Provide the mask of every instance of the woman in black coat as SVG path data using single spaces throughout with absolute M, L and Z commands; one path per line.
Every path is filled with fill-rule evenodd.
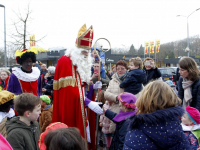
M 178 84 L 178 95 L 179 97 L 182 101 L 183 107 L 190 106 L 195 108 L 199 110 L 200 112 L 200 76 L 199 78 L 200 73 L 196 63 L 193 58 L 189 57 L 182 57 L 179 62 L 179 70 L 180 76 Z
M 148 81 L 155 80 L 161 77 L 161 73 L 155 65 L 154 60 L 151 58 L 147 57 L 143 62 L 143 67 L 144 65 L 143 69 L 146 73 L 145 79 L 143 83 L 144 86 L 150 82 Z

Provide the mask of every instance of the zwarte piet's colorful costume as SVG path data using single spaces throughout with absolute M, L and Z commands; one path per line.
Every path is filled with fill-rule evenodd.
M 32 67 L 32 71 L 31 73 L 27 73 L 23 71 L 22 71 L 21 67 L 15 67 L 12 69 L 12 73 L 6 80 L 6 85 L 4 89 L 5 90 L 9 91 L 17 95 L 24 93 L 32 93 L 37 96 L 40 96 L 41 94 L 42 84 L 40 74 L 40 70 L 36 67 Z M 37 54 L 37 51 L 31 50 L 29 50 L 25 49 L 20 52 L 18 51 L 14 54 L 18 57 L 15 58 L 17 59 L 22 56 L 22 55 L 26 53 L 33 52 L 36 54 Z
M 85 106 L 89 103 L 85 100 L 87 96 L 90 100 L 93 95 L 93 88 L 89 91 L 86 96 L 85 90 L 86 91 L 85 85 L 81 79 L 79 72 L 77 70 L 77 66 L 73 65 L 73 63 L 70 56 L 62 56 L 58 61 L 55 72 L 53 85 L 54 91 L 53 114 L 53 118 L 52 122 L 62 122 L 66 124 L 67 126 L 72 127 L 76 127 L 79 129 L 82 136 L 84 138 L 87 140 L 87 136 L 88 132 L 87 133 L 86 129 L 88 125 L 88 119 L 89 121 L 90 131 L 90 135 L 91 143 L 95 144 L 95 113 L 90 111 L 85 111 Z M 87 31 L 86 25 L 84 25 L 78 32 L 82 31 L 82 33 L 76 40 L 76 47 L 80 48 L 80 51 L 84 49 L 89 50 L 90 50 L 92 44 L 93 34 L 93 30 L 92 25 Z M 88 68 L 88 71 L 90 71 L 90 68 Z M 95 149 L 93 148 L 88 148 L 91 149 Z M 92 88 L 92 86 L 89 87 Z M 93 123 L 91 121 L 92 119 Z

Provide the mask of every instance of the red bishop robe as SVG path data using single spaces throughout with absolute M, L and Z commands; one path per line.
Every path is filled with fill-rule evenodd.
M 79 129 L 82 136 L 84 138 L 87 140 L 86 129 L 87 125 L 87 119 L 85 111 L 84 96 L 85 98 L 83 91 L 80 76 L 76 70 L 76 66 L 73 65 L 70 59 L 70 57 L 64 56 L 62 56 L 58 61 L 55 72 L 54 78 L 53 89 L 54 87 L 53 113 L 53 117 L 52 122 L 61 122 L 66 124 L 67 126 L 72 127 L 76 127 Z M 90 131 L 91 136 L 91 143 L 95 143 L 95 137 L 94 135 L 95 131 Z M 95 118 L 93 112 L 88 113 L 91 115 L 93 113 L 92 118 L 89 120 L 93 120 L 93 124 L 89 123 L 91 127 L 95 126 L 94 122 Z

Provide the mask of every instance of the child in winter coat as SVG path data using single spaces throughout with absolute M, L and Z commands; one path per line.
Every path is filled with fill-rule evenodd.
M 117 114 L 108 109 L 105 108 L 107 107 L 102 107 L 104 108 L 105 116 L 111 120 L 115 123 L 116 123 L 116 130 L 113 138 L 111 143 L 110 150 L 122 150 L 123 148 L 125 137 L 126 134 L 128 130 L 128 126 L 130 122 L 130 117 L 135 115 L 136 113 L 136 108 L 135 103 L 137 99 L 133 94 L 129 93 L 122 93 L 118 95 L 119 104 L 120 108 L 120 110 L 119 114 Z
M 171 80 L 166 80 L 168 81 L 165 81 L 173 90 L 176 94 L 177 96 L 178 94 L 178 90 L 177 92 L 176 87 Z
M 46 95 L 42 95 L 41 97 L 40 95 L 41 102 L 42 100 L 41 104 L 42 110 L 41 115 L 39 121 L 40 126 L 41 130 L 41 132 L 44 132 L 46 127 L 51 123 L 52 123 L 52 119 L 53 105 L 51 105 L 51 101 L 49 97 Z
M 181 119 L 182 121 L 182 127 L 185 134 L 189 141 L 191 149 L 193 150 L 197 150 L 195 149 L 199 148 L 200 136 L 200 112 L 196 109 L 192 107 L 188 106 L 186 108 L 186 112 Z
M 86 140 L 81 136 L 80 131 L 78 128 L 72 127 L 68 127 L 70 128 L 61 128 L 51 131 L 49 131 L 45 137 L 44 142 L 46 146 L 46 150 L 88 150 Z
M 137 58 L 131 58 L 129 61 L 129 66 L 130 70 L 127 75 L 123 82 L 120 84 L 120 88 L 124 88 L 124 92 L 128 92 L 133 94 L 135 95 L 139 93 L 142 89 L 143 87 L 142 83 L 144 82 L 145 77 L 145 73 L 142 68 L 142 61 L 140 57 L 135 57 Z
M 48 69 L 48 73 L 47 78 L 46 76 L 47 81 L 45 85 L 42 89 L 42 91 L 44 94 L 45 95 L 52 95 L 53 89 L 53 84 L 55 71 L 55 67 L 53 66 L 49 66 Z
M 7 136 L 5 122 L 6 124 L 6 121 L 16 115 L 15 114 L 15 113 L 13 109 L 11 108 L 13 104 L 14 94 L 8 91 L 2 90 L 4 91 L 0 91 L 0 132 L 2 135 L 3 136 L 6 138 Z
M 14 150 L 39 150 L 38 142 L 40 133 L 40 127 L 37 121 L 36 121 L 38 118 L 41 112 L 41 102 L 40 98 L 36 96 L 31 93 L 25 93 L 18 95 L 14 100 L 14 107 L 19 116 L 12 117 L 10 120 L 7 120 L 6 124 L 7 140 Z
M 146 150 L 144 149 L 152 150 L 169 150 L 167 149 L 174 150 L 176 149 L 181 150 L 190 150 L 190 146 L 188 141 L 183 131 L 180 120 L 184 113 L 184 109 L 180 106 L 181 101 L 171 88 L 165 82 L 161 81 L 154 81 L 147 84 L 143 89 L 140 96 L 137 100 L 136 105 L 137 109 L 137 115 L 132 118 L 130 123 L 128 131 L 126 135 L 123 150 Z
M 106 115 L 102 114 L 100 117 L 99 123 L 100 121 L 100 127 L 102 127 L 102 131 L 105 137 L 106 137 L 107 149 L 109 149 L 111 142 L 111 138 L 112 138 L 114 134 L 110 133 L 109 131 L 111 120 L 104 116 Z M 107 100 L 103 106 L 105 108 L 110 110 L 111 108 L 112 102 L 108 101 Z
M 44 132 L 40 134 L 39 140 L 38 143 L 40 150 L 47 150 L 45 143 L 45 138 L 47 134 L 51 131 L 53 131 L 60 128 L 67 128 L 69 127 L 65 124 L 60 122 L 55 122 L 50 124 L 46 127 L 46 128 Z M 54 143 L 52 144 L 55 144 L 55 140 Z M 57 147 L 56 150 L 58 149 Z

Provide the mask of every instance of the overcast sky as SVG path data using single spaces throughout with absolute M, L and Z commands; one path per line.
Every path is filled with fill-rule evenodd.
M 46 49 L 60 46 L 69 48 L 74 45 L 78 31 L 83 24 L 86 23 L 88 29 L 89 25 L 93 25 L 94 31 L 94 38 L 93 43 L 100 37 L 106 38 L 111 42 L 111 46 L 114 47 L 128 48 L 132 43 L 137 48 L 146 41 L 160 39 L 161 44 L 172 41 L 182 39 L 187 37 L 187 19 L 183 17 L 175 17 L 179 15 L 187 16 L 200 7 L 200 0 L 0 0 L 0 4 L 5 5 L 6 7 L 6 32 L 11 35 L 13 28 L 11 20 L 16 20 L 16 17 L 13 11 L 18 12 L 20 11 L 22 15 L 25 14 L 27 6 L 30 2 L 30 8 L 33 12 L 31 15 L 32 21 L 28 25 L 27 30 L 36 36 L 36 40 L 46 35 L 48 35 L 39 43 L 37 45 Z M 200 10 L 197 11 L 189 17 L 189 32 L 190 36 L 200 34 Z M 0 47 L 4 47 L 4 11 L 2 7 L 0 7 Z M 11 40 L 10 39 L 7 35 L 7 40 Z

